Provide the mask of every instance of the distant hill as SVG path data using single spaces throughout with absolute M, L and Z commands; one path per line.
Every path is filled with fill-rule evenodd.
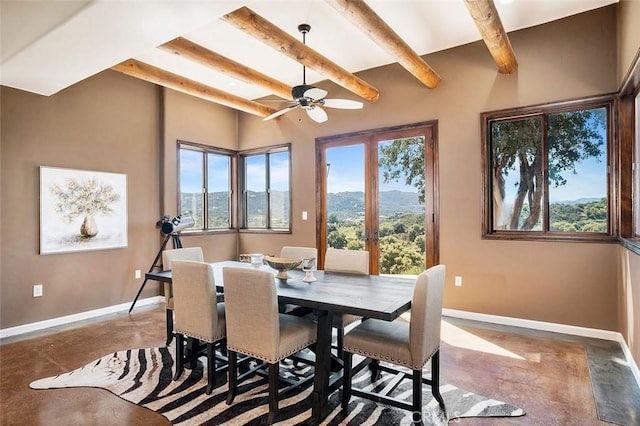
M 425 210 L 424 205 L 418 202 L 418 192 L 405 192 L 396 190 L 392 191 L 382 191 L 379 195 L 380 216 L 391 216 L 400 212 L 407 212 L 417 214 L 423 214 Z M 340 219 L 355 218 L 364 216 L 364 192 L 341 192 L 328 194 L 328 208 L 330 213 L 336 213 Z M 288 215 L 289 202 L 288 193 L 279 191 L 272 191 L 272 206 L 275 210 L 276 215 Z M 184 209 L 188 206 L 188 210 L 195 212 L 202 212 L 202 206 L 200 194 L 182 194 L 181 203 Z M 261 207 L 265 205 L 265 193 L 250 191 L 249 198 L 251 198 L 249 215 L 263 214 Z M 225 206 L 227 202 L 227 192 L 217 192 L 209 195 L 209 205 Z
M 396 213 L 403 212 L 407 212 L 417 214 L 423 214 L 425 210 L 424 205 L 418 202 L 418 192 L 405 192 L 397 190 L 391 191 L 382 191 L 379 195 L 379 203 L 380 215 L 385 216 L 390 216 Z M 364 193 L 360 191 L 330 193 L 327 198 L 328 210 L 330 214 L 336 214 L 339 219 L 343 219 L 360 217 L 364 215 Z
M 595 202 L 599 202 L 603 197 L 590 197 L 588 198 L 580 198 L 575 200 L 571 200 L 553 201 L 549 203 L 551 204 L 583 204 Z

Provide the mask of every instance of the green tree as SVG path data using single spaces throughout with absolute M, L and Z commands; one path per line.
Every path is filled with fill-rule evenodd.
M 542 118 L 538 117 L 524 119 L 496 122 L 491 125 L 491 138 L 494 217 L 501 217 L 504 206 L 506 178 L 510 171 L 518 170 L 518 181 L 516 185 L 516 195 L 508 229 L 532 230 L 539 222 L 542 209 L 542 200 L 545 183 L 544 177 L 543 138 Z M 548 115 L 548 124 L 546 130 L 548 153 L 548 180 L 550 186 L 557 187 L 566 184 L 565 173 L 576 173 L 575 167 L 578 162 L 592 157 L 599 158 L 603 153 L 606 112 L 604 108 L 588 110 L 574 111 Z M 524 206 L 529 206 L 526 216 Z
M 382 169 L 384 182 L 399 181 L 403 178 L 406 185 L 415 187 L 418 191 L 419 195 L 419 201 L 424 204 L 425 198 L 425 165 L 424 161 L 425 149 L 425 141 L 423 136 L 400 139 L 396 139 L 380 147 L 379 166 Z
M 424 257 L 419 247 L 412 243 L 408 244 L 395 236 L 389 236 L 380 240 L 380 273 L 395 274 L 417 274 L 424 270 Z
M 343 233 L 339 229 L 328 234 L 327 238 L 327 242 L 330 247 L 337 248 L 345 248 L 347 244 L 347 240 Z

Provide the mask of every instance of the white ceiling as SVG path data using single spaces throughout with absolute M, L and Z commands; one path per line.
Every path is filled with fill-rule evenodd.
M 391 63 L 397 62 L 323 0 L 173 0 L 15 1 L 1 0 L 0 49 L 1 57 L 0 84 L 48 96 L 130 58 L 138 60 L 248 99 L 255 99 L 269 94 L 262 88 L 231 79 L 225 75 L 157 48 L 161 44 L 180 36 L 292 86 L 302 83 L 302 66 L 219 18 L 244 5 L 301 41 L 297 26 L 302 23 L 311 24 L 311 31 L 307 36 L 307 45 L 352 73 Z M 367 4 L 391 26 L 418 54 L 423 55 L 475 41 L 481 38 L 463 0 L 367 0 Z M 529 27 L 611 4 L 618 0 L 496 0 L 496 6 L 507 32 Z M 307 68 L 307 84 L 326 79 Z

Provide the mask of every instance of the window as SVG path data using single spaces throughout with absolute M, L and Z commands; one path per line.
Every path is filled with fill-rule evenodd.
M 210 147 L 183 142 L 178 142 L 179 155 L 178 168 L 179 183 L 179 199 L 178 214 L 187 217 L 193 217 L 195 224 L 191 230 L 226 230 L 231 228 L 231 164 L 234 153 Z
M 484 178 L 483 217 L 483 238 L 522 239 L 600 240 L 611 239 L 612 221 L 610 195 L 613 182 L 609 179 L 611 140 L 611 115 L 613 100 L 610 96 L 596 99 L 558 103 L 482 114 Z
M 242 190 L 241 210 L 243 229 L 258 229 L 282 231 L 289 231 L 290 224 L 290 145 L 284 145 L 263 150 L 240 153 L 241 182 Z

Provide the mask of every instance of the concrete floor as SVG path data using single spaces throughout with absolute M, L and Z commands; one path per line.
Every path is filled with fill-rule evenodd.
M 521 407 L 528 413 L 524 417 L 506 418 L 473 418 L 454 421 L 463 425 L 605 425 L 610 423 L 599 420 L 598 413 L 610 422 L 626 425 L 640 425 L 640 393 L 629 368 L 619 362 L 623 357 L 619 345 L 613 342 L 494 325 L 450 318 L 443 320 L 441 358 L 441 381 Z M 33 390 L 28 387 L 31 381 L 73 370 L 112 351 L 164 345 L 164 308 L 137 308 L 132 315 L 118 314 L 81 324 L 52 329 L 28 335 L 5 339 L 0 344 L 0 424 L 5 425 L 161 425 L 169 423 L 160 415 L 127 402 L 102 389 L 84 388 Z

